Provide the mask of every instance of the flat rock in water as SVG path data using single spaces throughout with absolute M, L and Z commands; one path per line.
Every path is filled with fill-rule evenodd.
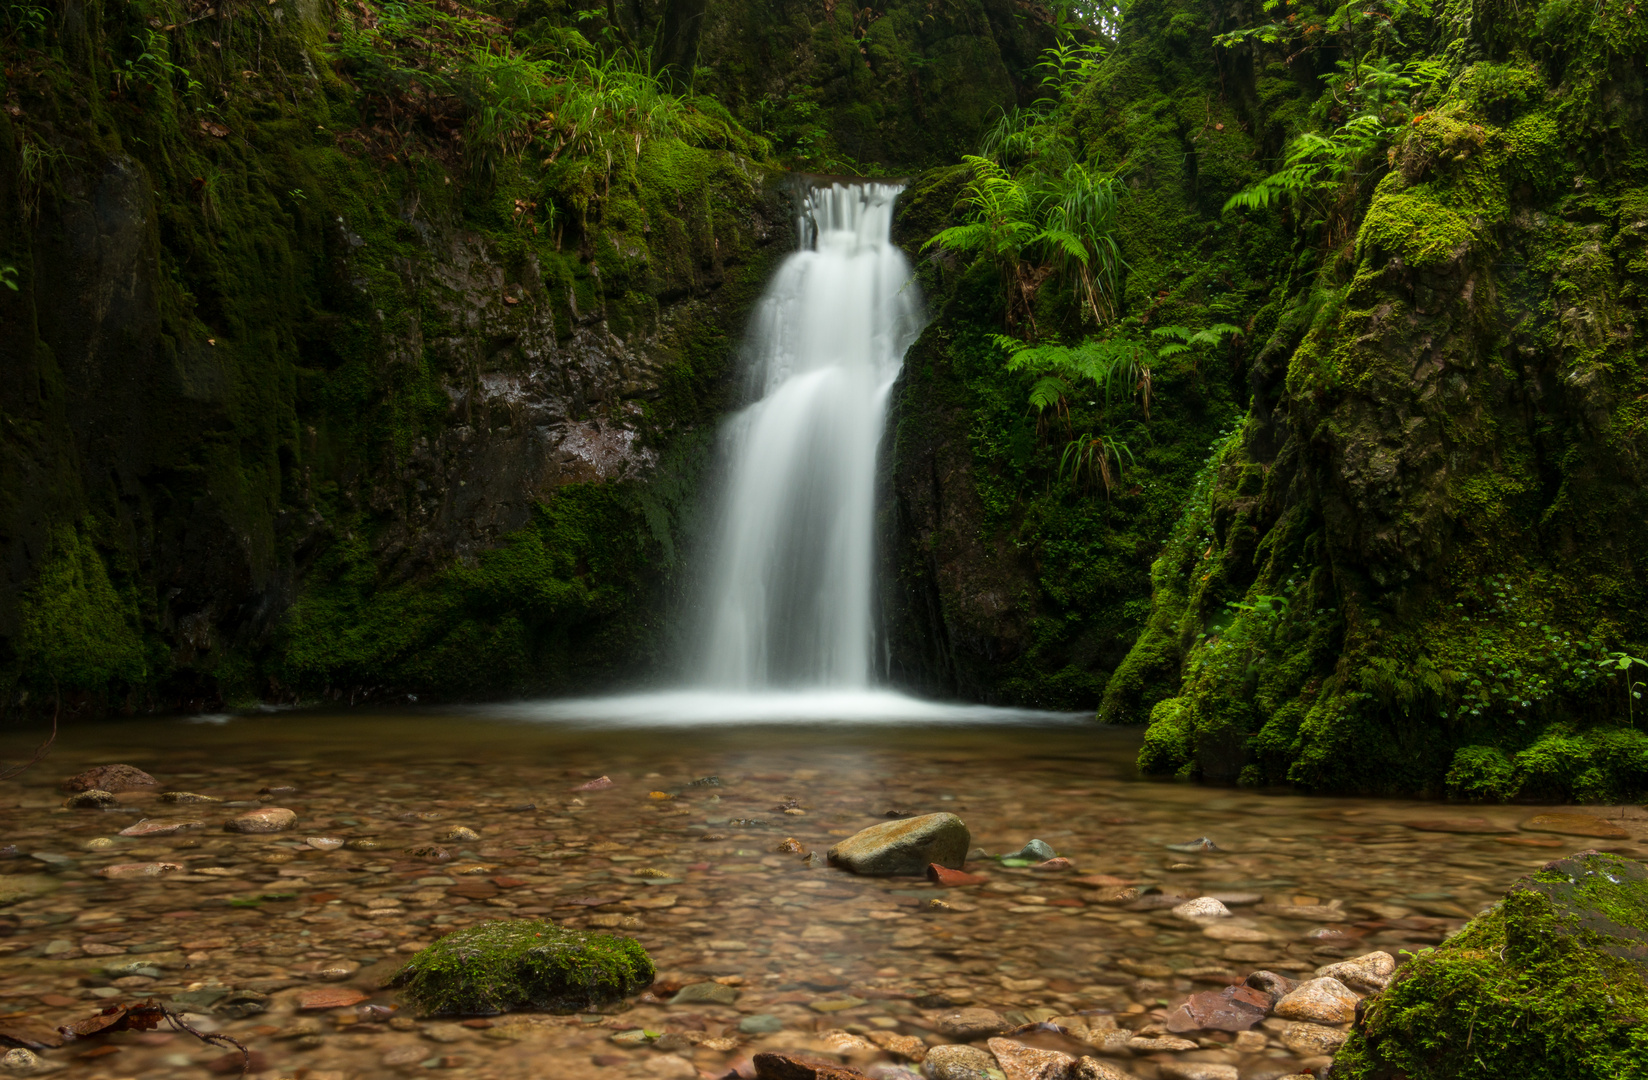
M 933 1080 L 995 1080 L 1003 1075 L 994 1056 L 989 1052 L 974 1046 L 956 1044 L 938 1046 L 929 1048 L 923 1063 L 925 1072 Z
M 315 1010 L 350 1007 L 366 1000 L 369 995 L 357 989 L 346 987 L 328 987 L 305 991 L 298 996 L 298 1006 L 300 1010 Z
M 1158 1075 L 1164 1080 L 1239 1080 L 1240 1073 L 1236 1066 L 1224 1064 L 1201 1062 L 1167 1062 L 1161 1068 Z
M 42 874 L 16 874 L 14 875 L 0 875 L 0 905 L 7 905 L 44 895 L 57 889 L 62 882 L 56 876 Z
M 165 862 L 118 864 L 105 867 L 97 873 L 109 878 L 146 878 L 159 877 L 169 873 L 180 872 L 185 868 L 180 864 Z
M 835 1063 L 797 1054 L 768 1052 L 756 1054 L 753 1062 L 757 1080 L 867 1080 L 864 1074 Z
M 266 807 L 244 813 L 230 820 L 225 826 L 226 831 L 254 834 L 273 833 L 292 828 L 295 824 L 297 819 L 295 812 L 287 808 L 275 807 Z
M 711 981 L 686 985 L 669 1000 L 671 1005 L 688 1004 L 712 1004 L 731 1005 L 736 1002 L 739 992 L 732 987 Z
M 1559 812 L 1538 815 L 1521 823 L 1520 828 L 1524 830 L 1590 838 L 1617 840 L 1630 839 L 1630 834 L 1617 824 L 1586 814 Z
M 1264 1020 L 1271 1006 L 1271 994 L 1243 985 L 1194 994 L 1168 1016 L 1165 1025 L 1169 1031 L 1177 1034 L 1196 1030 L 1245 1031 Z
M 1513 830 L 1499 826 L 1483 818 L 1477 817 L 1450 817 L 1421 819 L 1403 822 L 1404 827 L 1417 831 L 1468 834 L 1496 834 L 1509 833 Z
M 97 789 L 91 789 L 71 795 L 63 804 L 66 808 L 75 809 L 91 809 L 102 810 L 118 805 L 118 801 L 113 793 Z
M 145 837 L 170 835 L 187 830 L 205 827 L 206 822 L 198 820 L 167 820 L 143 819 L 133 825 L 120 831 L 119 835 L 130 837 Z
M 960 818 L 951 813 L 936 813 L 908 819 L 884 822 L 867 828 L 833 846 L 828 852 L 829 862 L 857 874 L 875 876 L 904 875 L 923 875 L 930 864 L 961 870 L 970 844 L 970 833 Z
M 158 800 L 164 803 L 181 804 L 204 803 L 215 803 L 224 801 L 220 798 L 184 791 L 168 791 L 158 794 Z
M 1002 1038 L 990 1038 L 987 1044 L 999 1063 L 1008 1080 L 1065 1080 L 1076 1062 L 1073 1056 L 1061 1052 L 1030 1047 Z
M 19 1047 L 34 1051 L 61 1047 L 66 1042 L 63 1034 L 49 1024 L 33 1018 L 0 1019 L 0 1046 Z
M 1000 1034 L 1010 1026 L 1002 1016 L 992 1010 L 983 1008 L 962 1008 L 941 1013 L 934 1019 L 937 1029 L 947 1037 L 968 1041 Z
M 112 764 L 96 767 L 70 777 L 63 781 L 62 788 L 71 792 L 102 791 L 114 793 L 158 787 L 158 782 L 149 774 L 133 766 L 122 764 Z
M 1211 897 L 1203 896 L 1178 905 L 1171 909 L 1171 913 L 1176 917 L 1190 921 L 1209 919 L 1228 918 L 1231 914 L 1222 902 Z
M 1339 1029 L 1316 1024 L 1295 1022 L 1287 1025 L 1282 1031 L 1280 1036 L 1284 1045 L 1303 1058 L 1335 1054 L 1347 1039 L 1348 1033 Z

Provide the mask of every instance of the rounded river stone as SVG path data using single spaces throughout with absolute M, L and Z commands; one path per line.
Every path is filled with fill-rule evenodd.
M 830 848 L 828 854 L 829 862 L 857 874 L 877 876 L 902 875 L 924 875 L 930 864 L 961 870 L 970 846 L 970 834 L 965 824 L 953 813 L 935 813 L 908 819 L 884 822 L 865 829 Z

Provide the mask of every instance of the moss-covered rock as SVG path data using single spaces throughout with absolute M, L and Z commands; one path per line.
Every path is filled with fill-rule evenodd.
M 392 979 L 406 1000 L 423 1015 L 492 1015 L 522 1008 L 562 1013 L 591 1008 L 638 992 L 652 983 L 656 969 L 644 949 L 634 940 L 608 935 L 594 935 L 555 926 L 546 920 L 488 922 L 452 933 L 417 953 Z
M 1648 1076 L 1648 865 L 1611 855 L 1583 852 L 1551 864 L 1513 886 L 1504 899 L 1438 948 L 1413 957 L 1384 992 L 1368 1000 L 1360 1023 L 1336 1058 L 1332 1076 L 1337 1080 L 1635 1080 Z

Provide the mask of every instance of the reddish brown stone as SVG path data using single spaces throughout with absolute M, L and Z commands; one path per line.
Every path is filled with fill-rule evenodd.
M 1070 859 L 1063 857 L 1055 857 L 1033 865 L 1031 869 L 1037 871 L 1062 871 L 1074 869 L 1074 864 Z
M 754 1061 L 756 1080 L 869 1080 L 863 1073 L 834 1063 L 804 1056 L 785 1053 L 761 1053 L 755 1055 Z
M 1246 1031 L 1264 1019 L 1271 1005 L 1271 996 L 1250 986 L 1239 985 L 1194 994 L 1168 1016 L 1166 1026 L 1170 1032 L 1179 1033 L 1200 1030 L 1216 1030 L 1234 1032 Z
M 321 988 L 305 991 L 298 996 L 298 1007 L 302 1010 L 315 1010 L 350 1007 L 366 1000 L 369 995 L 352 987 L 337 986 Z
M 935 863 L 929 865 L 927 872 L 929 879 L 942 886 L 952 887 L 982 885 L 990 879 L 986 876 L 968 873 L 963 871 L 946 868 Z
M 606 776 L 602 776 L 595 779 L 574 787 L 573 791 L 592 791 L 605 789 L 613 786 L 613 782 Z
M 125 764 L 112 764 L 93 768 L 66 779 L 62 785 L 64 790 L 72 792 L 99 790 L 113 793 L 157 787 L 158 783 L 153 777 L 140 769 Z

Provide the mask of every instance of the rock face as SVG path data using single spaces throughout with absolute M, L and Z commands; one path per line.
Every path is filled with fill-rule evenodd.
M 96 790 L 114 793 L 158 787 L 158 781 L 143 770 L 124 764 L 112 764 L 92 768 L 68 778 L 61 784 L 64 790 L 72 792 L 84 792 Z
M 833 846 L 828 852 L 829 862 L 858 874 L 876 876 L 903 875 L 924 875 L 931 864 L 958 870 L 963 866 L 972 839 L 966 826 L 955 814 L 935 813 L 902 820 L 885 822 L 867 828 Z
M 1514 885 L 1500 904 L 1476 917 L 1457 935 L 1406 963 L 1382 993 L 1368 999 L 1361 1021 L 1336 1057 L 1334 1080 L 1495 1080 L 1511 1076 L 1533 1080 L 1605 1080 L 1640 1075 L 1648 1050 L 1643 1033 L 1648 1030 L 1648 865 L 1612 855 L 1583 852 L 1550 864 Z
M 416 954 L 392 979 L 408 1002 L 425 1015 L 491 1015 L 517 1009 L 568 1012 L 607 1003 L 638 992 L 651 984 L 656 970 L 643 948 L 631 939 L 573 931 L 535 920 L 484 923 L 455 932 Z

